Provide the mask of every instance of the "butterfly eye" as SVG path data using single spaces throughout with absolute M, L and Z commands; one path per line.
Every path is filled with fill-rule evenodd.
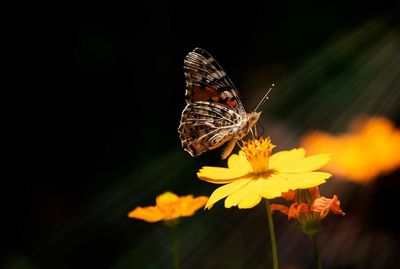
M 213 145 L 217 143 L 218 142 L 217 139 L 213 139 L 209 142 L 211 142 L 211 145 Z

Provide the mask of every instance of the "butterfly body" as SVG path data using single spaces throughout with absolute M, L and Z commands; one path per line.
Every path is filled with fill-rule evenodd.
M 223 70 L 210 54 L 200 48 L 196 48 L 186 56 L 184 63 L 184 67 L 186 82 L 186 102 L 187 104 L 182 113 L 180 124 L 178 130 L 181 140 L 183 149 L 188 152 L 191 156 L 197 156 L 208 150 L 214 149 L 227 143 L 227 147 L 222 154 L 223 159 L 229 155 L 237 141 L 242 139 L 258 121 L 261 112 L 246 112 L 242 104 L 237 91 Z

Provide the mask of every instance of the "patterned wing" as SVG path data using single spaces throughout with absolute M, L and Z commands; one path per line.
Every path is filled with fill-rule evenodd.
M 183 111 L 180 125 L 178 129 L 184 150 L 188 152 L 192 156 L 197 156 L 204 152 L 218 147 L 230 140 L 234 137 L 242 123 L 243 120 L 240 114 L 229 108 L 220 104 L 203 101 L 198 101 L 187 104 Z
M 245 118 L 246 116 L 246 111 L 241 101 L 238 93 L 235 87 L 221 67 L 212 56 L 201 48 L 196 48 L 187 55 L 184 61 L 184 69 L 186 81 L 186 100 L 188 104 L 195 101 L 207 101 L 213 103 L 217 103 L 234 110 Z

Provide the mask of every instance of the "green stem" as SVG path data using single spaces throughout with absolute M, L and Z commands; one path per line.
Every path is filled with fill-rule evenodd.
M 172 224 L 174 225 L 170 225 L 169 227 L 171 231 L 172 244 L 173 252 L 173 267 L 174 269 L 178 269 L 180 268 L 179 263 L 179 251 L 178 247 L 177 238 L 176 233 L 177 235 L 176 228 L 177 224 Z
M 273 263 L 273 269 L 278 269 L 278 259 L 277 250 L 276 239 L 275 234 L 273 221 L 272 216 L 272 214 L 269 201 L 268 199 L 265 199 L 266 210 L 267 214 L 269 230 L 271 243 L 271 248 Z
M 312 244 L 313 251 L 316 264 L 316 268 L 318 269 L 322 269 L 322 263 L 318 249 L 317 243 L 316 240 L 316 234 L 309 236 Z

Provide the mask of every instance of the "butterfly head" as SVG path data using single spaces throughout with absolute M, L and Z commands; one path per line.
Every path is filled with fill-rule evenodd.
M 260 112 L 254 112 L 248 113 L 248 120 L 251 126 L 253 126 L 258 120 L 261 114 L 261 110 Z

